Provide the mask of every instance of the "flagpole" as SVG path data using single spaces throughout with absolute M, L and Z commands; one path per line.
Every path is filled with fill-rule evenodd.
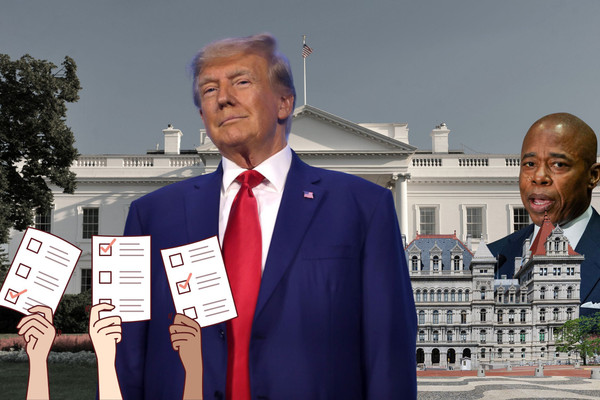
M 307 103 L 307 98 L 306 79 L 306 57 L 303 57 L 303 61 L 304 79 L 304 105 L 308 104 Z M 306 35 L 303 35 L 303 49 L 305 44 L 306 46 Z

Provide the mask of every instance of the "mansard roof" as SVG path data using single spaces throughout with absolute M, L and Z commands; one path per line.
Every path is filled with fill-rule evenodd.
M 456 252 L 457 245 L 462 251 L 463 264 L 465 269 L 470 265 L 473 255 L 469 249 L 457 238 L 456 234 L 448 235 L 423 235 L 417 234 L 416 238 L 406 246 L 406 253 L 408 258 L 409 252 L 415 248 L 418 248 L 422 251 L 421 256 L 421 262 L 425 271 L 431 269 L 430 264 L 430 259 L 431 253 L 439 254 L 436 250 L 442 250 L 442 270 L 450 270 L 452 267 L 452 251 Z
M 552 235 L 562 235 L 563 233 L 562 229 L 557 225 L 556 229 L 549 219 L 548 215 L 546 213 L 541 227 L 530 248 L 532 257 L 538 255 L 546 256 L 546 251 L 545 244 L 548 238 Z M 568 246 L 568 255 L 579 255 L 572 248 L 570 244 Z

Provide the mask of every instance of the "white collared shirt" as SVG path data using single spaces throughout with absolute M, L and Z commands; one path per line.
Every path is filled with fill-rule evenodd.
M 585 212 L 578 217 L 566 224 L 562 226 L 560 226 L 564 233 L 567 238 L 572 249 L 575 249 L 585 230 L 593 214 L 593 210 L 591 204 Z M 534 231 L 532 236 L 532 240 L 537 237 L 540 227 L 534 224 Z
M 292 153 L 289 145 L 254 168 L 266 178 L 260 184 L 253 188 L 253 192 L 257 201 L 262 240 L 262 270 L 264 271 L 267 256 L 287 176 L 291 165 Z M 223 176 L 220 199 L 219 222 L 219 240 L 222 245 L 232 204 L 241 185 L 236 180 L 237 176 L 246 170 L 224 157 L 222 158 Z

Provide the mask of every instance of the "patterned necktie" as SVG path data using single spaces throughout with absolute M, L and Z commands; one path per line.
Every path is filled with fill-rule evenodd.
M 262 239 L 256 199 L 253 193 L 252 189 L 261 182 L 264 178 L 260 173 L 253 170 L 246 170 L 235 179 L 242 184 L 232 204 L 224 237 L 223 250 L 224 261 L 231 287 L 237 311 L 238 317 L 227 322 L 228 342 L 227 398 L 231 400 L 250 400 L 249 360 L 248 355 L 252 323 L 260 285 L 262 256 Z

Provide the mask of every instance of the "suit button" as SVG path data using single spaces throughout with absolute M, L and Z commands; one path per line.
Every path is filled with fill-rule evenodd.
M 219 332 L 219 336 L 221 340 L 224 340 L 225 338 L 225 333 L 223 329 L 220 329 Z

